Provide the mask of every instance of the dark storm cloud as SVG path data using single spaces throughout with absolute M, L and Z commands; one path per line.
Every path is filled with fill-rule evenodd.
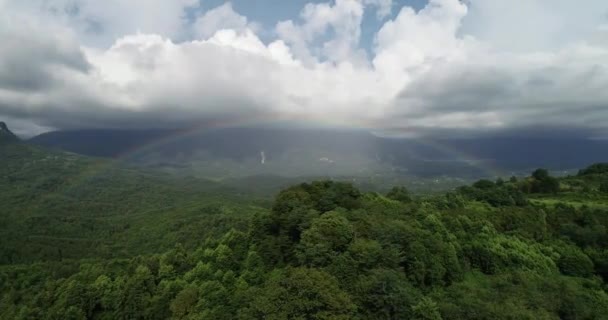
M 61 69 L 68 69 L 78 72 L 87 72 L 90 67 L 77 44 L 54 37 L 51 30 L 47 30 L 31 27 L 26 24 L 10 25 L 18 21 L 0 21 L 0 38 L 2 42 L 0 49 L 0 87 L 11 90 L 38 91 L 54 85 L 57 80 L 53 74 Z
M 504 70 L 488 67 L 480 67 L 473 65 L 454 66 L 442 65 L 417 78 L 399 94 L 397 102 L 407 104 L 409 99 L 419 102 L 419 108 L 416 113 L 412 113 L 408 115 L 427 115 L 435 112 L 442 113 L 455 111 L 462 112 L 472 112 L 488 110 L 493 106 L 488 104 L 497 101 L 504 101 L 517 94 L 518 89 L 513 76 Z
M 469 128 L 447 129 L 432 127 L 398 127 L 386 128 L 380 131 L 376 131 L 379 135 L 399 137 L 426 137 L 434 139 L 461 139 L 484 138 L 490 139 L 501 138 L 534 139 L 565 140 L 579 140 L 583 139 L 608 137 L 605 130 L 583 126 L 553 125 L 527 125 L 523 126 L 513 126 L 501 128 Z

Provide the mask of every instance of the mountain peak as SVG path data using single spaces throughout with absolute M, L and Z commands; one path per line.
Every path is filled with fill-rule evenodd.
M 8 142 L 17 141 L 19 140 L 16 135 L 9 130 L 7 124 L 4 122 L 0 121 L 0 142 Z

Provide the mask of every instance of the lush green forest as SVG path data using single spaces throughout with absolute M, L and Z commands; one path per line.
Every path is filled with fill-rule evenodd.
M 404 187 L 395 187 L 387 193 L 364 192 L 346 182 L 326 181 L 298 184 L 280 191 L 272 201 L 255 198 L 211 181 L 173 177 L 62 152 L 51 152 L 18 143 L 0 144 L 0 319 L 481 319 L 608 319 L 608 164 L 595 164 L 572 176 L 557 178 L 540 168 L 529 176 L 479 181 L 440 195 L 414 196 Z

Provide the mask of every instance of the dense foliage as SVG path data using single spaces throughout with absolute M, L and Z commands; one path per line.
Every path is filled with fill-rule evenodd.
M 232 228 L 247 230 L 247 217 L 263 209 L 258 206 L 267 204 L 244 199 L 233 191 L 206 180 L 183 179 L 177 180 L 171 177 L 136 170 L 98 159 L 86 158 L 71 154 L 45 151 L 23 145 L 16 144 L 0 147 L 0 258 L 0 264 L 25 263 L 43 260 L 55 260 L 81 258 L 125 258 L 144 253 L 154 253 L 172 248 L 175 243 L 182 243 L 187 249 L 193 249 L 205 240 L 199 235 L 220 236 Z
M 608 163 L 598 163 L 590 166 L 584 169 L 581 169 L 578 174 L 579 176 L 583 176 L 597 174 L 607 174 L 608 172 Z
M 0 319 L 605 319 L 608 312 L 608 195 L 602 192 L 603 174 L 586 175 L 556 179 L 542 169 L 525 178 L 494 181 L 484 180 L 439 196 L 414 197 L 403 187 L 395 188 L 385 195 L 361 191 L 347 183 L 324 181 L 300 184 L 282 190 L 270 206 L 240 197 L 220 188 L 200 187 L 201 181 L 175 181 L 126 169 L 106 169 L 102 175 L 97 171 L 75 187 L 70 183 L 98 161 L 74 156 L 47 154 L 37 149 L 21 148 L 2 151 L 1 201 Z

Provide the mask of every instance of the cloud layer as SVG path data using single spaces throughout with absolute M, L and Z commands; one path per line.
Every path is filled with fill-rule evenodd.
M 0 116 L 27 121 L 37 126 L 61 128 L 103 127 L 180 127 L 209 122 L 242 125 L 288 120 L 324 125 L 368 128 L 372 130 L 412 134 L 468 133 L 561 128 L 583 131 L 592 136 L 605 135 L 608 121 L 608 3 L 589 0 L 583 8 L 570 1 L 485 1 L 433 0 L 420 11 L 385 0 L 340 0 L 306 5 L 296 19 L 278 22 L 273 30 L 261 30 L 261 25 L 234 11 L 229 3 L 207 10 L 198 10 L 196 0 L 112 1 L 73 0 L 35 1 L 0 0 Z M 374 10 L 383 23 L 375 36 L 373 48 L 360 47 L 362 17 L 367 10 Z M 261 32 L 274 35 L 270 41 L 261 41 Z

